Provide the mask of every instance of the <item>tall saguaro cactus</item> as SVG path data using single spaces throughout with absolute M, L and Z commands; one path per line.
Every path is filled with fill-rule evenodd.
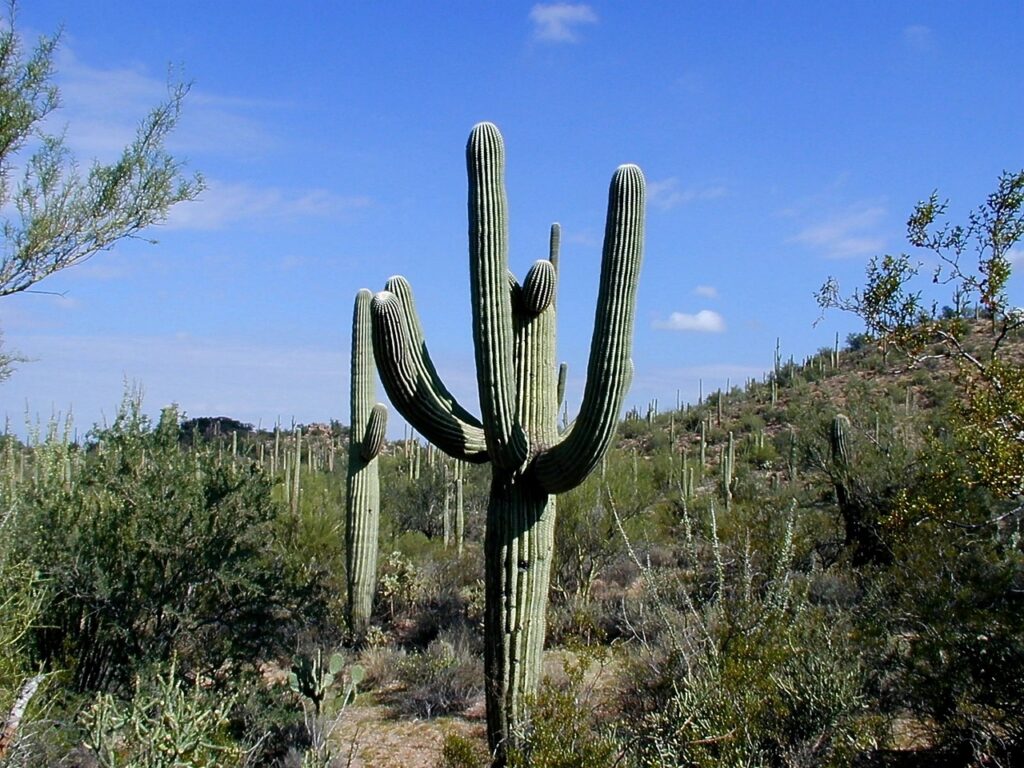
M 385 439 L 387 413 L 383 404 L 375 403 L 375 378 L 370 310 L 373 295 L 368 289 L 361 289 L 356 296 L 353 314 L 351 364 L 351 421 L 347 484 L 346 540 L 346 561 L 348 594 L 347 611 L 350 632 L 357 643 L 364 636 L 371 614 L 376 581 L 380 500 L 377 458 Z
M 484 123 L 475 126 L 468 141 L 470 287 L 481 419 L 467 412 L 443 385 L 428 355 L 408 282 L 396 276 L 372 302 L 374 348 L 381 379 L 393 404 L 423 435 L 457 459 L 493 466 L 485 539 L 486 608 L 485 617 L 488 736 L 497 766 L 504 765 L 524 726 L 526 698 L 535 691 L 541 668 L 555 519 L 555 495 L 577 487 L 598 464 L 613 437 L 632 374 L 631 348 L 644 227 L 644 178 L 638 166 L 621 165 L 611 180 L 598 299 L 583 402 L 578 418 L 562 435 L 558 431 L 558 369 L 555 362 L 555 303 L 559 227 L 553 226 L 549 257 L 535 262 L 520 285 L 509 271 L 503 140 L 495 125 Z

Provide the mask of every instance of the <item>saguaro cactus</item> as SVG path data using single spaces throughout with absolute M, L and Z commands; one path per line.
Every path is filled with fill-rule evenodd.
M 376 581 L 380 500 L 378 468 L 376 459 L 384 443 L 387 415 L 384 405 L 375 402 L 374 366 L 370 309 L 373 296 L 370 290 L 362 289 L 356 295 L 353 317 L 351 361 L 351 420 L 347 483 L 346 539 L 346 560 L 348 593 L 347 614 L 350 632 L 357 643 L 364 636 L 371 614 Z
M 444 387 L 428 355 L 407 281 L 396 276 L 373 300 L 374 349 L 382 381 L 393 404 L 421 433 L 450 455 L 467 462 L 491 462 L 492 478 L 485 538 L 485 667 L 489 741 L 499 767 L 522 733 L 527 696 L 535 691 L 540 674 L 555 519 L 555 495 L 578 486 L 599 463 L 613 437 L 632 373 L 631 346 L 644 228 L 644 177 L 637 166 L 623 165 L 611 181 L 598 300 L 583 402 L 578 418 L 563 435 L 557 431 L 558 394 L 555 355 L 555 295 L 557 275 L 558 227 L 553 226 L 549 258 L 534 262 L 521 286 L 509 273 L 503 139 L 495 126 L 484 122 L 473 129 L 467 145 L 471 298 L 481 420 L 468 413 Z

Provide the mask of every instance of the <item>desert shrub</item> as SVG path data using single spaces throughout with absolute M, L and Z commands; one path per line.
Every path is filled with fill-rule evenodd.
M 406 660 L 407 654 L 405 650 L 391 645 L 366 645 L 362 650 L 359 657 L 359 662 L 365 671 L 363 687 L 368 690 L 384 690 L 399 681 L 399 671 Z
M 477 642 L 472 634 L 464 630 L 455 630 L 443 633 L 422 652 L 408 655 L 399 666 L 398 677 L 405 689 L 394 697 L 394 703 L 398 712 L 419 717 L 432 717 L 464 711 L 483 691 L 483 664 L 481 655 L 474 646 Z
M 523 751 L 513 751 L 509 756 L 509 768 L 610 768 L 620 763 L 620 751 L 610 727 L 601 721 L 592 680 L 587 680 L 588 667 L 604 664 L 607 653 L 596 646 L 576 646 L 565 658 L 563 664 L 564 680 L 557 681 L 547 676 L 530 704 L 528 721 L 524 724 Z
M 270 481 L 250 462 L 230 460 L 202 447 L 185 450 L 178 443 L 178 417 L 174 408 L 166 409 L 155 428 L 143 414 L 138 399 L 127 397 L 111 427 L 91 432 L 87 451 L 73 462 L 46 463 L 53 450 L 40 448 L 34 481 L 20 486 L 17 540 L 21 553 L 48 587 L 32 639 L 35 658 L 52 668 L 64 670 L 75 690 L 126 691 L 137 672 L 149 664 L 178 659 L 178 672 L 191 679 L 202 673 L 221 681 L 228 667 L 270 657 L 286 648 L 297 633 L 327 624 L 330 586 L 304 565 L 287 515 L 270 500 Z
M 1024 694 L 1018 682 L 1024 678 L 1024 613 L 1021 608 L 1024 585 L 1024 554 L 1015 530 L 1001 532 L 959 530 L 925 522 L 911 530 L 898 547 L 897 564 L 881 572 L 872 582 L 860 614 L 860 630 L 875 643 L 867 659 L 878 672 L 880 707 L 900 715 L 909 715 L 937 750 L 957 755 L 966 764 L 1012 765 L 1024 755 Z
M 445 735 L 442 747 L 441 758 L 436 768 L 487 768 L 490 762 L 486 744 L 459 734 L 453 731 L 449 731 Z
M 628 715 L 621 735 L 636 766 L 788 765 L 793 766 L 848 765 L 855 755 L 875 743 L 881 722 L 864 714 L 868 699 L 868 676 L 858 657 L 849 614 L 809 603 L 805 577 L 792 569 L 795 520 L 793 515 L 780 527 L 771 551 L 757 559 L 749 546 L 741 549 L 719 540 L 714 517 L 703 542 L 696 527 L 687 523 L 683 538 L 689 553 L 682 570 L 664 575 L 645 570 L 648 606 L 631 620 L 641 651 L 628 666 L 622 709 Z
M 244 751 L 235 744 L 228 734 L 229 714 L 233 701 L 219 693 L 206 692 L 197 684 L 186 685 L 177 676 L 173 662 L 168 671 L 148 674 L 137 682 L 134 696 L 126 703 L 111 694 L 101 693 L 84 715 L 85 743 L 101 768 L 166 768 L 184 765 L 200 767 L 243 765 Z

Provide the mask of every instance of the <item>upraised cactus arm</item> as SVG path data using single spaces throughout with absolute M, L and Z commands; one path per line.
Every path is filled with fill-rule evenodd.
M 488 459 L 483 431 L 479 421 L 460 418 L 453 412 L 452 402 L 439 396 L 435 389 L 435 382 L 423 375 L 426 366 L 416 360 L 419 349 L 411 340 L 405 313 L 399 298 L 389 291 L 382 291 L 374 296 L 372 304 L 373 346 L 379 375 L 390 400 L 411 425 L 429 440 L 451 456 L 475 463 L 482 463 Z
M 469 186 L 469 235 L 471 302 L 479 398 L 489 454 L 494 463 L 506 469 L 518 467 L 525 461 L 529 449 L 527 437 L 515 418 L 516 391 L 514 377 L 512 304 L 509 290 L 507 240 L 507 206 L 504 184 L 504 144 L 500 133 L 492 123 L 479 123 L 471 132 L 466 151 Z
M 400 301 L 405 317 L 409 334 L 411 349 L 420 377 L 429 382 L 435 397 L 457 418 L 469 424 L 479 424 L 479 420 L 459 403 L 455 397 L 445 386 L 430 357 L 423 330 L 416 308 L 415 301 L 411 286 L 404 276 L 397 275 L 388 279 L 384 289 L 395 294 Z
M 569 490 L 582 482 L 595 467 L 614 436 L 622 404 L 632 378 L 631 350 L 638 279 L 642 256 L 645 184 L 641 170 L 636 165 L 625 165 L 617 169 L 610 186 L 599 293 L 583 401 L 580 412 L 572 429 L 563 441 L 538 455 L 533 466 L 539 482 L 547 493 L 559 493 Z

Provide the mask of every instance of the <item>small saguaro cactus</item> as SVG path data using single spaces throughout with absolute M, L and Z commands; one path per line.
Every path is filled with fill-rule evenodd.
M 559 227 L 553 226 L 548 258 L 534 262 L 521 285 L 509 272 L 503 140 L 495 125 L 483 122 L 474 128 L 468 140 L 470 285 L 477 378 L 482 418 L 476 418 L 460 405 L 442 383 L 427 352 L 408 282 L 393 277 L 373 301 L 374 348 L 381 379 L 394 406 L 429 440 L 455 458 L 474 463 L 491 462 L 492 480 L 485 533 L 485 665 L 488 735 L 496 766 L 505 765 L 509 751 L 516 748 L 526 724 L 526 706 L 539 681 L 555 523 L 555 495 L 576 487 L 598 466 L 612 439 L 632 374 L 631 348 L 644 225 L 644 178 L 639 168 L 628 164 L 617 169 L 611 182 L 596 316 L 582 405 L 578 418 L 561 435 L 558 430 L 558 369 L 555 362 L 555 304 Z
M 347 616 L 349 631 L 356 642 L 361 641 L 368 627 L 376 585 L 380 499 L 377 457 L 383 446 L 386 432 L 387 412 L 385 406 L 375 402 L 375 371 L 373 355 L 370 311 L 373 295 L 368 289 L 362 289 L 356 295 L 353 315 L 351 361 L 351 421 L 347 481 L 346 539 Z
M 829 429 L 830 457 L 827 469 L 833 483 L 840 515 L 843 520 L 845 532 L 845 545 L 849 548 L 852 564 L 858 566 L 870 563 L 890 562 L 891 553 L 881 538 L 877 520 L 878 511 L 872 501 L 873 495 L 858 482 L 855 470 L 856 455 L 851 449 L 851 423 L 848 417 L 841 413 L 834 416 Z
M 721 460 L 721 486 L 723 497 L 727 511 L 731 510 L 732 506 L 735 459 L 734 436 L 731 430 L 728 434 L 728 441 L 727 446 L 722 449 Z

